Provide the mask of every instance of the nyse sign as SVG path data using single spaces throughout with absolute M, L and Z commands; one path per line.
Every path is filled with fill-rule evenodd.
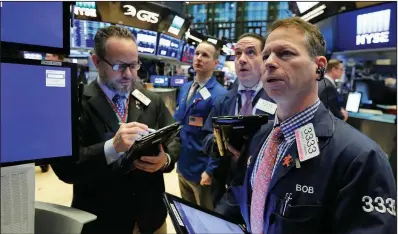
M 384 43 L 389 42 L 389 35 L 390 21 L 391 9 L 386 9 L 388 10 L 384 10 L 366 14 L 358 15 L 357 18 L 357 28 L 356 45 L 360 45 L 380 43 Z
M 138 19 L 138 20 L 151 23 L 158 23 L 159 19 L 158 20 L 159 14 L 148 11 L 142 10 L 137 11 L 135 7 L 130 5 L 124 5 L 123 7 L 126 11 L 125 10 L 124 15 L 130 15 L 131 17 L 135 17 L 135 15 Z

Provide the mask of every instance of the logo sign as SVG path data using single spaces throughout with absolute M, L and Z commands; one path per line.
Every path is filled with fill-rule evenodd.
M 357 28 L 356 45 L 362 45 L 380 43 L 384 43 L 389 42 L 389 33 L 390 23 L 391 9 L 384 10 L 360 15 L 357 16 Z
M 74 8 L 74 14 L 80 16 L 95 17 L 93 18 L 97 17 L 96 11 L 95 2 L 76 2 L 76 4 Z
M 158 23 L 159 19 L 159 14 L 144 10 L 139 10 L 138 13 L 136 9 L 134 6 L 130 5 L 124 5 L 123 7 L 125 10 L 124 15 L 128 15 L 132 17 L 137 17 L 138 20 L 145 22 L 154 23 L 154 24 Z

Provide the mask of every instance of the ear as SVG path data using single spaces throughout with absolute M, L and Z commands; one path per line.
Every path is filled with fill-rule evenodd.
M 216 69 L 219 63 L 219 61 L 220 60 L 216 59 L 214 65 L 214 69 Z
M 322 56 L 318 56 L 316 59 L 317 68 L 318 67 L 322 67 L 326 69 L 327 65 L 327 61 L 326 57 Z
M 100 59 L 99 56 L 98 56 L 95 54 L 92 55 L 92 60 L 98 71 Z

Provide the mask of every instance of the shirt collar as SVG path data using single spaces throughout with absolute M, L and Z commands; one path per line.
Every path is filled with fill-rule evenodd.
M 263 89 L 262 84 L 260 80 L 256 85 L 251 88 L 247 88 L 242 85 L 240 81 L 239 83 L 238 90 L 239 95 L 240 94 L 244 93 L 242 92 L 248 90 L 253 90 L 255 91 L 253 95 L 254 96 L 255 96 L 261 91 L 262 87 Z
M 315 103 L 308 107 L 304 110 L 300 112 L 297 113 L 281 123 L 279 123 L 279 120 L 276 115 L 274 124 L 274 128 L 280 125 L 284 138 L 289 142 L 293 141 L 295 138 L 295 130 L 298 129 L 303 126 L 310 122 L 313 118 L 321 103 L 319 97 L 315 102 Z
M 335 87 L 336 85 L 336 84 L 334 80 L 329 76 L 325 74 L 324 77 L 325 78 L 329 80 L 330 82 L 331 80 L 331 82 Z
M 198 83 L 200 88 L 203 88 L 208 82 L 212 77 L 210 77 L 208 78 L 202 82 L 198 81 L 197 81 L 196 77 L 194 82 L 192 83 L 195 84 L 193 83 Z
M 112 100 L 113 98 L 117 93 L 114 91 L 110 89 L 103 83 L 99 77 L 97 77 L 97 81 L 100 87 L 105 94 L 109 100 Z M 128 94 L 124 94 L 124 95 L 126 98 L 126 99 L 128 98 Z

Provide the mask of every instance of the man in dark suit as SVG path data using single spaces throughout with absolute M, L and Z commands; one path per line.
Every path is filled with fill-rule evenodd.
M 236 87 L 232 89 L 226 94 L 221 96 L 217 99 L 213 108 L 203 128 L 206 132 L 207 136 L 203 139 L 204 150 L 207 155 L 211 155 L 213 152 L 214 137 L 212 123 L 212 118 L 219 116 L 251 115 L 256 114 L 268 114 L 270 119 L 274 119 L 274 113 L 276 109 L 276 104 L 269 98 L 262 86 L 260 78 L 260 73 L 262 62 L 262 51 L 266 40 L 260 35 L 253 33 L 246 33 L 240 37 L 236 45 L 235 54 L 235 69 L 237 74 Z M 231 203 L 231 199 L 225 198 L 221 199 L 226 190 L 226 185 L 229 185 L 231 181 L 229 179 L 236 173 L 242 171 L 238 166 L 238 157 L 230 155 L 221 158 L 220 163 L 214 174 L 217 186 L 214 187 L 213 200 L 214 204 L 223 203 Z M 265 108 L 264 102 L 275 107 L 275 109 Z M 233 219 L 241 214 L 234 215 L 231 211 L 230 216 Z M 221 212 L 216 206 L 216 212 Z
M 127 151 L 138 137 L 148 131 L 148 128 L 158 129 L 175 122 L 161 98 L 157 95 L 140 87 L 137 72 L 141 64 L 138 59 L 138 50 L 134 37 L 129 30 L 115 26 L 99 29 L 95 37 L 95 52 L 92 58 L 100 76 L 85 88 L 79 126 L 80 150 L 79 160 L 75 163 L 52 165 L 55 172 L 63 182 L 74 184 L 72 207 L 89 212 L 97 216 L 97 220 L 83 227 L 83 233 L 100 233 L 131 234 L 137 224 L 140 233 L 163 233 L 167 231 L 165 221 L 167 214 L 166 208 L 162 201 L 162 196 L 165 190 L 163 174 L 173 169 L 178 153 L 178 143 L 174 142 L 167 146 L 161 147 L 158 156 L 143 157 L 133 163 L 132 170 L 127 174 L 120 172 L 120 162 L 123 156 L 123 152 Z
M 339 100 L 339 94 L 337 90 L 337 86 L 335 80 L 339 79 L 343 75 L 344 67 L 342 62 L 338 60 L 329 60 L 326 70 L 325 79 L 318 83 L 318 95 L 322 103 L 332 112 L 334 116 L 342 120 L 346 121 L 348 118 L 348 114 L 342 104 Z

